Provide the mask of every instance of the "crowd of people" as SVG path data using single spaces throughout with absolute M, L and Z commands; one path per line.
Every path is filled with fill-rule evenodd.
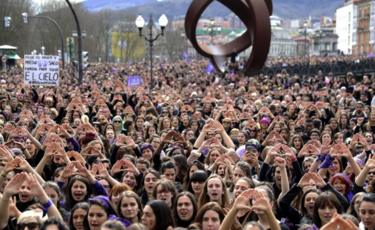
M 1 229 L 95 230 L 99 229 L 160 230 L 183 229 L 219 230 L 338 229 L 375 230 L 375 143 L 374 139 L 375 119 L 375 81 L 372 75 L 355 76 L 350 73 L 340 76 L 318 74 L 311 76 L 292 76 L 283 71 L 274 76 L 262 75 L 247 77 L 239 73 L 222 74 L 208 73 L 206 61 L 180 61 L 173 63 L 158 62 L 154 69 L 153 79 L 149 79 L 147 63 L 127 64 L 95 64 L 86 69 L 82 84 L 78 84 L 73 68 L 67 67 L 61 71 L 58 87 L 24 85 L 22 68 L 13 68 L 0 74 L 0 225 Z M 143 76 L 143 85 L 127 86 L 127 76 Z

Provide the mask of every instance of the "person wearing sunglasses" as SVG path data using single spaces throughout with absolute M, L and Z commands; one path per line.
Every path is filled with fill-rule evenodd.
M 31 211 L 26 211 L 24 212 L 18 217 L 16 227 L 15 229 L 18 230 L 23 230 L 27 228 L 29 230 L 39 230 L 42 223 L 42 219 L 43 213 L 39 211 L 35 210 L 29 210 Z

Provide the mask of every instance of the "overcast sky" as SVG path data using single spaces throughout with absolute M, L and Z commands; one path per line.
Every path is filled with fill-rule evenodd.
M 52 1 L 66 1 L 64 0 L 31 0 L 35 3 L 38 3 Z M 85 0 L 71 0 L 72 4 L 74 2 L 80 2 Z

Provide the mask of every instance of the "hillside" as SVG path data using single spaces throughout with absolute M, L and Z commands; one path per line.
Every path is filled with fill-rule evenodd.
M 165 13 L 170 17 L 176 18 L 184 16 L 191 1 L 192 0 L 125 0 L 89 0 L 84 2 L 84 7 L 90 11 L 99 11 L 105 9 L 120 10 L 124 10 L 133 14 L 142 14 L 147 15 L 152 13 L 157 14 Z M 293 19 L 300 18 L 305 18 L 309 16 L 315 17 L 326 16 L 333 16 L 336 9 L 342 5 L 343 5 L 344 0 L 274 0 L 274 15 L 277 15 L 283 18 Z M 223 16 L 227 16 L 229 12 L 226 8 L 219 3 L 215 2 L 207 9 L 204 15 L 205 17 Z

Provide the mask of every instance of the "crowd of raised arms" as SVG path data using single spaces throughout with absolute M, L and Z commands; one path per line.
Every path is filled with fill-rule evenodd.
M 23 83 L 23 69 L 14 67 L 0 75 L 0 229 L 35 230 L 105 230 L 163 230 L 182 229 L 223 230 L 306 229 L 375 230 L 375 143 L 374 139 L 375 121 L 375 82 L 372 74 L 356 76 L 352 73 L 341 76 L 320 73 L 308 76 L 293 76 L 284 71 L 273 76 L 261 75 L 248 77 L 238 73 L 221 74 L 207 73 L 207 61 L 180 61 L 172 63 L 159 62 L 155 65 L 152 82 L 150 78 L 147 63 L 127 64 L 95 64 L 85 70 L 82 84 L 78 84 L 73 68 L 67 67 L 61 71 L 58 87 L 29 86 Z M 143 84 L 136 87 L 127 85 L 127 76 L 143 76 Z M 276 64 L 286 61 L 274 59 L 268 62 Z M 328 62 L 337 62 L 338 58 L 327 58 Z

